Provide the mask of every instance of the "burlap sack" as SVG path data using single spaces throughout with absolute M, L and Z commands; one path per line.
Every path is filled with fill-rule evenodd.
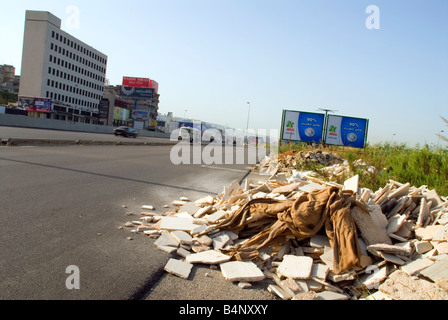
M 218 225 L 216 229 L 231 230 L 238 233 L 244 229 L 255 220 L 267 219 L 267 223 L 272 222 L 269 228 L 262 230 L 243 243 L 225 251 L 238 260 L 254 260 L 258 258 L 260 249 L 270 246 L 278 246 L 284 244 L 293 236 L 299 241 L 313 237 L 324 227 L 334 252 L 334 273 L 339 274 L 360 266 L 360 250 L 356 227 L 350 212 L 350 208 L 353 198 L 344 194 L 339 188 L 329 187 L 321 190 L 305 194 L 294 201 L 279 201 L 271 199 L 256 199 L 249 202 L 237 211 L 230 217 Z

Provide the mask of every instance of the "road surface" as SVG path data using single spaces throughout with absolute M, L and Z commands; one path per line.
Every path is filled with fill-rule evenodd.
M 215 275 L 207 278 L 209 287 L 204 286 L 200 277 L 190 280 L 168 278 L 162 269 L 171 256 L 153 246 L 154 240 L 142 235 L 133 235 L 127 228 L 119 229 L 126 221 L 138 220 L 142 205 L 153 205 L 158 212 L 165 212 L 162 207 L 183 196 L 194 200 L 210 194 L 218 194 L 234 180 L 240 180 L 247 175 L 250 165 L 236 165 L 209 166 L 201 165 L 173 165 L 170 160 L 170 146 L 60 146 L 14 147 L 0 146 L 0 203 L 2 222 L 0 226 L 0 300 L 115 300 L 138 299 L 158 300 L 167 299 L 202 299 L 203 293 L 218 288 L 218 283 L 226 288 L 219 296 L 209 295 L 210 299 L 269 299 L 269 294 L 264 290 L 243 291 Z M 68 290 L 66 284 L 72 273 L 70 266 L 76 266 L 80 273 L 80 289 Z M 197 287 L 196 296 L 187 290 L 188 286 Z M 207 272 L 199 267 L 195 272 L 199 275 Z M 173 284 L 184 286 L 185 290 L 176 290 Z M 126 216 L 132 211 L 136 216 Z

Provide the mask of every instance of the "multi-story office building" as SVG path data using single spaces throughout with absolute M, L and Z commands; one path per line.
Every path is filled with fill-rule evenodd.
M 34 112 L 31 114 L 53 119 L 87 123 L 98 123 L 100 102 L 103 97 L 107 64 L 107 56 L 99 51 L 77 39 L 61 29 L 61 20 L 49 12 L 37 11 L 26 11 L 26 15 L 19 95 L 19 99 L 49 99 L 52 103 L 51 112 L 41 113 Z

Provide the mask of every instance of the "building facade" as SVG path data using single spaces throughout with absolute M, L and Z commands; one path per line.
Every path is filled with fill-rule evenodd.
M 61 20 L 49 12 L 37 11 L 26 11 L 26 16 L 22 60 L 19 94 L 19 106 L 26 107 L 32 116 L 48 118 L 75 122 L 101 124 L 100 117 L 100 106 L 104 91 L 108 56 L 79 40 L 61 29 Z M 52 108 L 39 108 L 31 104 L 37 99 L 41 101 L 50 101 Z
M 148 97 L 139 97 L 138 95 L 130 97 L 123 93 L 125 87 L 117 85 L 119 86 L 106 86 L 102 103 L 105 106 L 109 107 L 107 122 L 108 125 L 119 126 L 123 125 L 133 127 L 140 130 L 145 130 L 156 131 L 160 97 L 160 95 L 155 92 Z
M 20 77 L 20 76 L 15 75 L 15 67 L 10 65 L 0 65 L 0 90 L 6 90 L 14 94 L 18 94 L 19 89 Z

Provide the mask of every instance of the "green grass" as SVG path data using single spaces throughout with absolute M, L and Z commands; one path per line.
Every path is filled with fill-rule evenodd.
M 431 148 L 427 145 L 412 148 L 402 144 L 391 144 L 387 143 L 378 145 L 369 145 L 364 149 L 358 149 L 345 147 L 329 146 L 321 147 L 321 151 L 332 152 L 340 156 L 348 161 L 351 169 L 349 176 L 345 175 L 338 178 L 336 182 L 342 183 L 350 176 L 360 174 L 360 186 L 368 188 L 375 191 L 389 183 L 389 179 L 404 183 L 408 182 L 412 185 L 418 187 L 425 185 L 430 189 L 435 189 L 442 196 L 448 196 L 448 149 L 443 149 Z M 357 159 L 361 159 L 378 170 L 375 174 L 366 174 L 362 169 L 357 171 L 353 164 Z M 313 149 L 305 144 L 300 144 L 291 146 L 280 146 L 280 153 L 292 150 L 304 151 Z M 308 170 L 320 171 L 318 167 L 314 164 L 307 168 L 305 164 L 301 169 Z

